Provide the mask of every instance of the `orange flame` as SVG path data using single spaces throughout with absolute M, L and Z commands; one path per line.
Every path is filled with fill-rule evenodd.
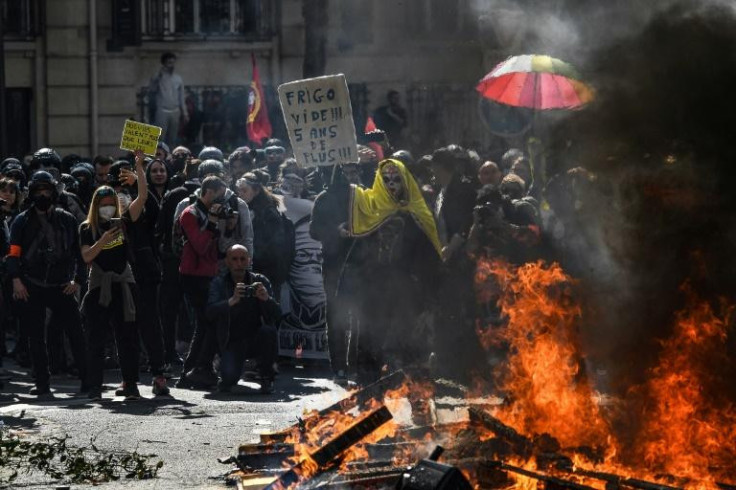
M 563 446 L 604 445 L 610 433 L 609 428 L 593 398 L 593 390 L 581 372 L 582 355 L 578 340 L 578 324 L 582 308 L 574 301 L 572 292 L 574 283 L 557 264 L 546 265 L 540 261 L 516 267 L 501 261 L 490 262 L 481 260 L 476 279 L 493 282 L 492 289 L 498 292 L 498 302 L 508 323 L 502 328 L 477 329 L 484 346 L 506 344 L 509 350 L 508 365 L 500 377 L 500 387 L 513 402 L 497 411 L 496 416 L 505 423 L 528 435 L 548 433 L 558 439 Z

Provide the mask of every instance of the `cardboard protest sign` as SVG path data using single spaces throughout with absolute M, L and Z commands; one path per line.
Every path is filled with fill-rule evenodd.
M 356 135 L 347 83 L 344 74 L 333 75 L 296 81 L 280 85 L 278 89 L 279 97 L 295 158 L 302 165 L 306 167 L 325 166 L 358 161 Z
M 133 151 L 140 149 L 146 154 L 151 156 L 155 155 L 156 150 L 159 138 L 163 128 L 130 120 L 126 120 L 123 131 L 120 144 L 120 148 L 126 150 Z

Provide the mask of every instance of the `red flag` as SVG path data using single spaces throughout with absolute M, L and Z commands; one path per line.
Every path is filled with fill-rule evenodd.
M 248 104 L 247 133 L 249 140 L 262 144 L 263 140 L 271 137 L 272 133 L 272 128 L 270 123 L 257 67 L 254 54 L 251 53 L 253 77 L 250 86 Z

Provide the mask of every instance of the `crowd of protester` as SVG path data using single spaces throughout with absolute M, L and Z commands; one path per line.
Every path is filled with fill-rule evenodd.
M 150 371 L 154 396 L 169 395 L 169 380 L 177 376 L 176 387 L 230 390 L 241 379 L 245 360 L 254 361 L 262 392 L 272 393 L 278 369 L 278 328 L 283 318 L 279 300 L 294 257 L 294 228 L 283 213 L 285 195 L 314 201 L 308 233 L 321 244 L 330 361 L 337 382 L 370 382 L 389 369 L 413 365 L 458 377 L 484 361 L 473 329 L 479 317 L 494 320 L 494 302 L 478 306 L 472 285 L 476 262 L 485 256 L 521 263 L 541 257 L 543 236 L 575 212 L 575 196 L 590 180 L 581 168 L 558 177 L 545 189 L 528 154 L 510 148 L 498 162 L 481 159 L 476 152 L 451 144 L 420 157 L 376 143 L 359 144 L 359 161 L 332 167 L 302 168 L 282 141 L 272 138 L 260 148 L 240 147 L 226 155 L 217 147 L 204 147 L 196 156 L 186 147 L 169 148 L 161 142 L 153 159 L 138 151 L 116 159 L 99 155 L 89 161 L 75 155 L 60 156 L 51 148 L 41 148 L 23 161 L 9 157 L 0 164 L 0 211 L 2 215 L 2 339 L 13 338 L 11 353 L 2 341 L 0 356 L 13 356 L 19 365 L 32 368 L 34 383 L 31 395 L 43 396 L 51 393 L 51 374 L 66 372 L 80 378 L 80 391 L 95 401 L 103 397 L 103 370 L 119 367 L 123 379 L 115 395 L 138 399 L 139 372 Z M 554 210 L 539 211 L 543 194 Z

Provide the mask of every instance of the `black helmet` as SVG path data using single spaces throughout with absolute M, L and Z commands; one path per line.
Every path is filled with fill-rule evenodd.
M 72 167 L 70 171 L 71 175 L 78 179 L 80 176 L 84 176 L 91 182 L 93 181 L 95 174 L 94 167 L 93 169 L 92 165 L 86 162 L 79 162 Z
M 402 162 L 405 166 L 410 167 L 414 164 L 414 159 L 412 155 L 409 151 L 405 150 L 398 150 L 393 153 L 390 158 L 398 160 Z
M 42 171 L 36 171 L 32 176 L 29 183 L 29 196 L 32 196 L 36 190 L 43 187 L 47 187 L 53 190 L 54 196 L 54 200 L 57 195 L 57 182 L 52 175 L 48 172 L 40 170 Z
M 212 174 L 216 174 L 221 178 L 224 174 L 224 168 L 223 164 L 219 161 L 214 159 L 207 159 L 202 162 L 198 167 L 198 177 L 201 181 L 208 175 Z
M 58 153 L 54 150 L 50 148 L 41 148 L 33 154 L 30 165 L 31 170 L 37 170 L 42 166 L 60 168 L 61 164 L 61 159 Z
M 0 171 L 4 170 L 9 164 L 17 164 L 22 170 L 22 165 L 20 161 L 16 158 L 12 157 L 9 157 L 5 159 L 0 163 Z
M 60 178 L 61 183 L 63 183 L 65 187 L 65 190 L 74 194 L 78 193 L 79 187 L 78 189 L 79 184 L 78 180 L 72 175 L 63 173 Z

